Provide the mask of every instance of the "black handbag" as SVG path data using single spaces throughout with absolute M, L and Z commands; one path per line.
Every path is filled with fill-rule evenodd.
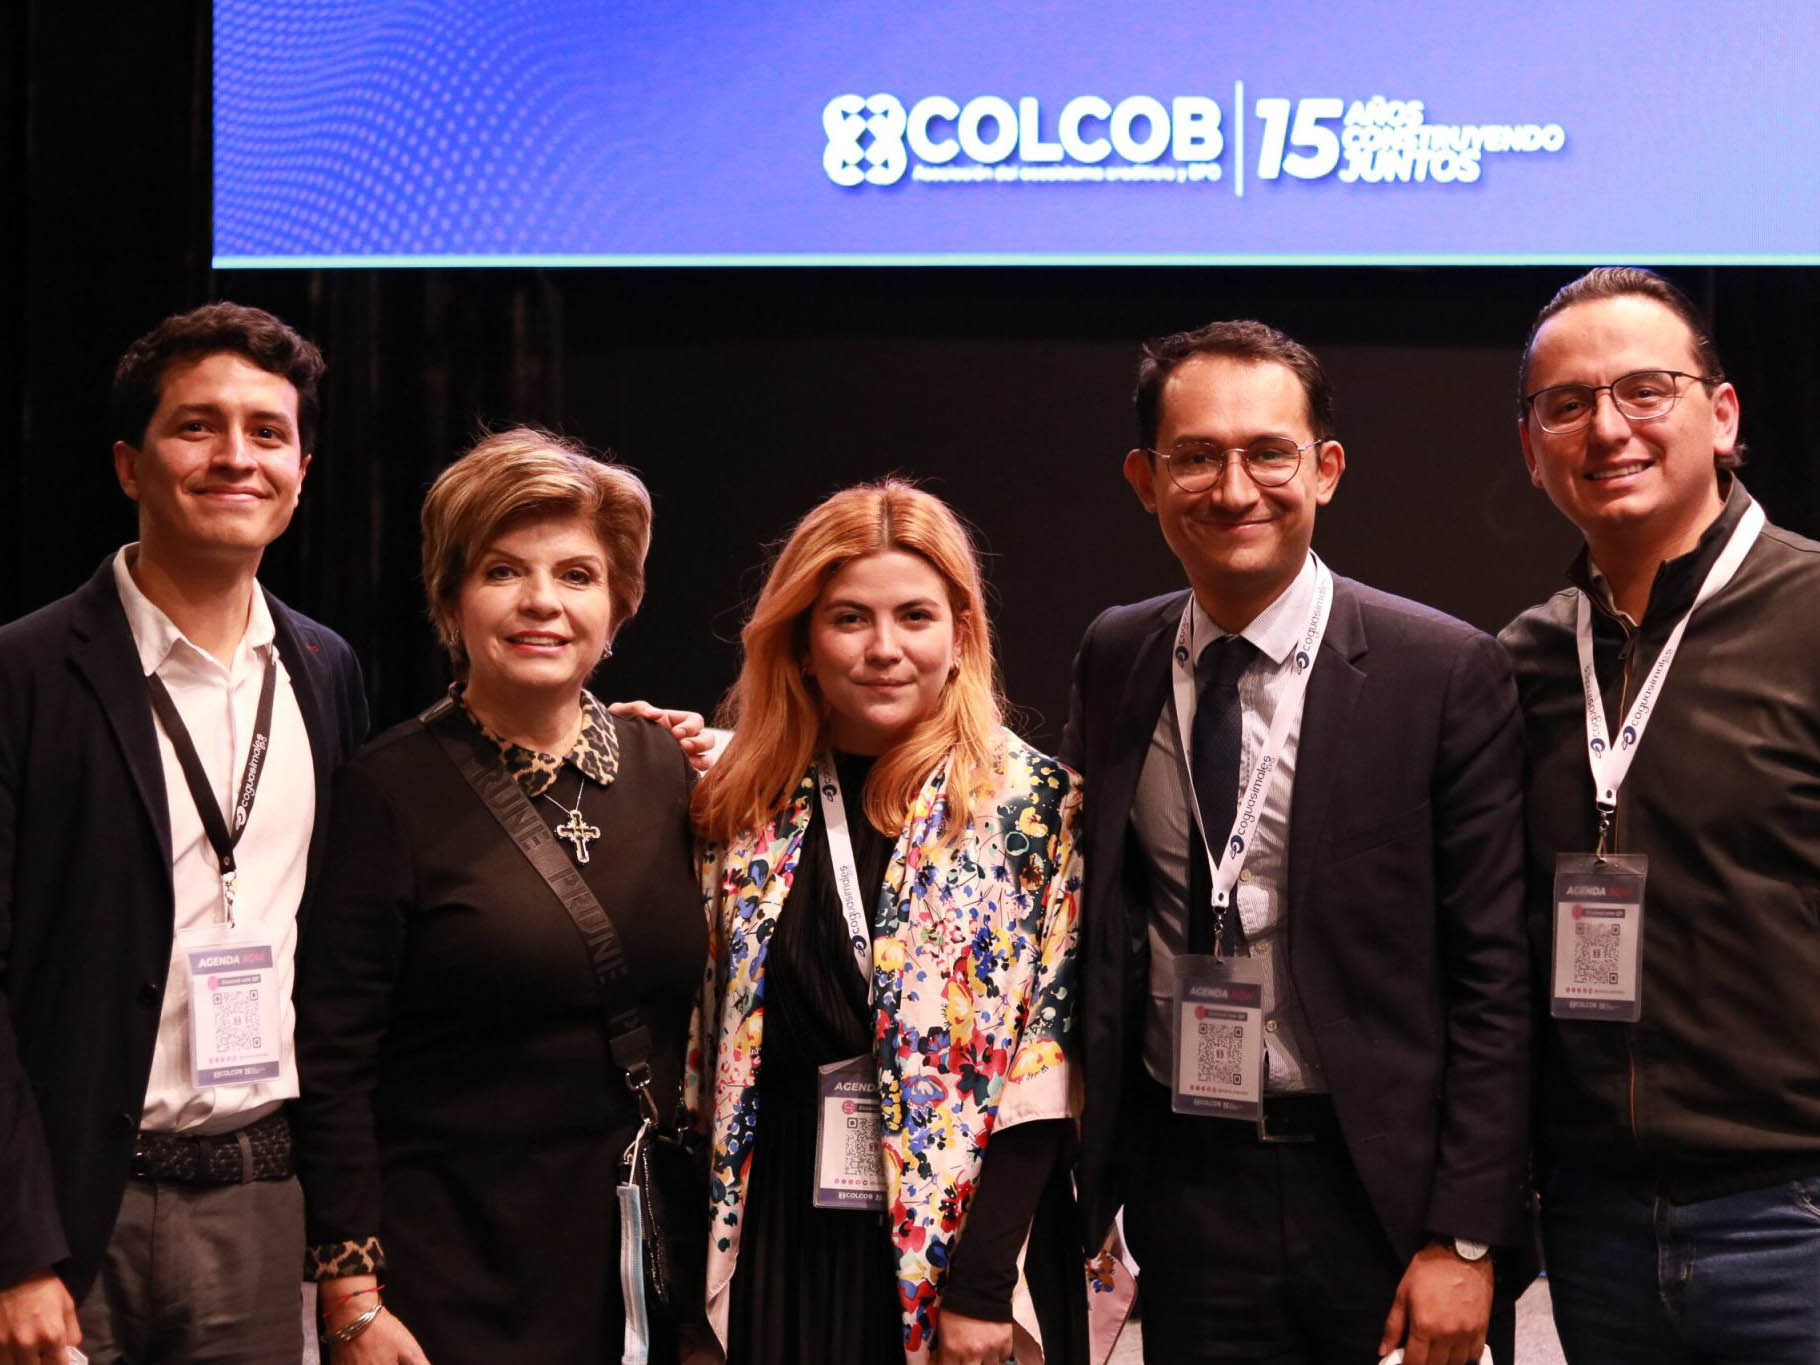
M 681 1123 L 659 1124 L 648 1117 L 621 1162 L 621 1188 L 637 1187 L 644 1218 L 643 1257 L 647 1284 L 654 1301 L 678 1324 L 702 1320 L 705 1297 L 706 1230 L 692 1238 L 675 1238 L 673 1229 L 687 1229 L 707 1206 L 706 1151 L 694 1131 Z
M 476 749 L 476 733 L 451 699 L 444 698 L 418 717 L 565 908 L 582 937 L 601 988 L 604 1023 L 612 1058 L 639 1107 L 641 1126 L 619 1164 L 622 1223 L 622 1285 L 635 1240 L 641 1246 L 645 1295 L 676 1325 L 701 1319 L 705 1301 L 706 1233 L 688 1235 L 707 1209 L 706 1152 L 698 1136 L 683 1120 L 679 1101 L 664 1118 L 651 1092 L 651 1035 L 630 989 L 632 975 L 613 923 L 516 781 L 496 762 L 484 762 Z M 634 1314 L 633 1293 L 627 1293 L 628 1318 Z

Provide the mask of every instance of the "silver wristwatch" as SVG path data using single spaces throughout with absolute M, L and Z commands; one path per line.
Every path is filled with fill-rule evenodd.
M 1452 1248 L 1457 1256 L 1468 1262 L 1477 1262 L 1485 1258 L 1490 1252 L 1489 1245 L 1483 1242 L 1458 1237 L 1450 1238 Z

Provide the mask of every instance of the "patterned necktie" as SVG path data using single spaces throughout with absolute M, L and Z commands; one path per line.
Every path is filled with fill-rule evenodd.
M 1258 654 L 1256 647 L 1240 636 L 1227 635 L 1215 640 L 1202 651 L 1199 672 L 1202 678 L 1191 734 L 1191 770 L 1202 830 L 1221 863 L 1228 854 L 1224 844 L 1237 812 L 1241 754 L 1242 720 L 1237 681 Z M 1189 951 L 1203 953 L 1212 950 L 1213 923 L 1205 908 L 1211 903 L 1212 889 L 1201 848 L 1190 849 Z M 1238 953 L 1241 940 L 1236 915 L 1227 915 L 1228 932 L 1221 950 L 1229 956 Z

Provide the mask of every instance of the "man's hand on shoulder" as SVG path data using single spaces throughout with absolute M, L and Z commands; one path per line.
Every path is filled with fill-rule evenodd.
M 1378 1350 L 1381 1357 L 1403 1343 L 1405 1365 L 1476 1365 L 1483 1352 L 1491 1308 L 1493 1285 L 1492 1258 L 1488 1255 L 1471 1262 L 1458 1255 L 1449 1241 L 1433 1241 L 1419 1250 L 1412 1259 L 1398 1287 Z
M 73 1300 L 59 1277 L 47 1269 L 0 1290 L 0 1365 L 64 1365 L 67 1347 L 80 1344 L 81 1336 Z

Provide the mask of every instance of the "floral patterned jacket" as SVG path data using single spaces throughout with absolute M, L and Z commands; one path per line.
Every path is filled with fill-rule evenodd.
M 1071 771 L 1005 732 L 993 775 L 996 788 L 958 838 L 936 848 L 947 814 L 945 764 L 923 785 L 895 848 L 874 913 L 875 1043 L 889 1218 L 898 1255 L 906 1360 L 913 1365 L 929 1358 L 950 1251 L 962 1230 L 991 1132 L 1022 1122 L 1075 1114 L 1073 1069 L 1081 783 Z M 812 769 L 772 819 L 726 846 L 702 851 L 702 879 L 715 945 L 691 1051 L 691 1097 L 698 1111 L 712 1104 L 708 1313 L 724 1346 L 758 1107 L 757 1079 L 762 1056 L 766 947 L 796 870 L 815 795 Z M 1021 1277 L 1014 1313 L 1033 1340 L 1040 1340 Z

